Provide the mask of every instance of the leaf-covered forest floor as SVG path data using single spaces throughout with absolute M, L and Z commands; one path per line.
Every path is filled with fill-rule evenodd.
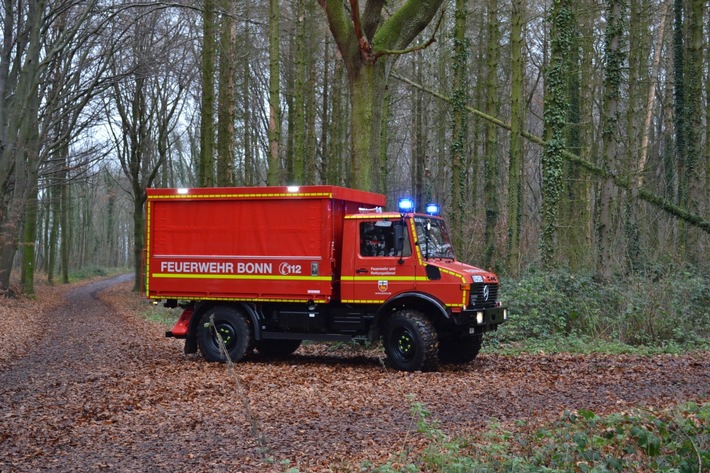
M 237 381 L 225 366 L 182 355 L 182 341 L 164 338 L 165 326 L 139 318 L 148 303 L 130 292 L 131 283 L 115 279 L 65 287 L 39 287 L 37 299 L 2 299 L 0 307 L 0 471 L 190 471 L 227 472 L 283 471 L 295 466 L 299 471 L 358 471 L 362 461 L 385 462 L 422 451 L 430 440 L 419 432 L 410 409 L 414 403 L 424 405 L 443 432 L 481 438 L 491 420 L 514 428 L 516 419 L 542 423 L 557 419 L 566 411 L 591 410 L 599 414 L 626 411 L 633 408 L 668 408 L 688 401 L 710 401 L 710 356 L 706 353 L 652 356 L 618 355 L 533 355 L 505 356 L 482 353 L 473 364 L 462 367 L 444 367 L 433 373 L 400 373 L 385 367 L 379 351 L 320 344 L 303 345 L 289 360 L 268 361 L 257 358 L 235 365 Z

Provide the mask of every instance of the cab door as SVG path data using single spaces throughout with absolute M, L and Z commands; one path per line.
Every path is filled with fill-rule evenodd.
M 341 296 L 343 303 L 370 304 L 379 304 L 400 293 L 414 290 L 416 286 L 417 268 L 415 259 L 412 255 L 411 241 L 408 226 L 403 226 L 399 218 L 391 219 L 371 217 L 366 219 L 361 216 L 354 216 L 346 222 L 343 250 L 343 268 L 341 280 Z M 402 251 L 398 253 L 396 243 L 397 235 L 401 235 Z

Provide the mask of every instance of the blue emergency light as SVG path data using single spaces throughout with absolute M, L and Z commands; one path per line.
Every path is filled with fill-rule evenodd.
M 413 200 L 406 197 L 399 199 L 399 204 L 398 202 L 397 207 L 399 207 L 399 212 L 405 214 L 410 212 L 414 212 L 414 202 Z
M 398 208 L 400 213 L 409 213 L 414 211 L 414 202 L 412 199 L 408 198 L 401 198 L 398 203 Z
M 439 214 L 440 210 L 440 208 L 438 204 L 432 203 L 430 203 L 426 205 L 426 213 L 430 215 L 435 216 Z

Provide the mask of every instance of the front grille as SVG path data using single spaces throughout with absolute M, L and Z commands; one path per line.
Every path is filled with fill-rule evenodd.
M 482 309 L 496 307 L 497 301 L 498 289 L 499 285 L 495 283 L 474 283 L 471 288 L 471 293 L 469 302 L 471 309 Z M 487 299 L 485 295 L 487 289 Z

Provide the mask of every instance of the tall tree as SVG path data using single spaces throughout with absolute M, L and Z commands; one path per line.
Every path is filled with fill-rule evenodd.
M 619 120 L 622 77 L 622 69 L 624 61 L 623 38 L 624 29 L 623 22 L 625 8 L 623 0 L 607 0 L 606 13 L 607 22 L 605 32 L 604 53 L 604 94 L 602 124 L 602 147 L 601 166 L 609 173 L 618 172 L 619 158 L 618 135 L 617 129 Z M 598 234 L 599 255 L 598 264 L 598 271 L 605 279 L 610 280 L 614 270 L 613 236 L 614 234 L 612 225 L 613 213 L 612 202 L 614 198 L 614 185 L 612 180 L 609 176 L 602 181 L 599 198 L 600 202 Z
M 307 108 L 306 103 L 307 87 L 306 83 L 308 68 L 308 50 L 314 46 L 306 43 L 306 32 L 307 28 L 306 19 L 306 0 L 296 0 L 296 12 L 295 57 L 294 106 L 290 111 L 293 115 L 294 139 L 292 155 L 294 172 L 293 183 L 302 185 L 306 183 L 306 170 L 307 164 L 310 160 L 310 151 L 306 146 L 307 124 Z
M 408 0 L 386 18 L 384 14 L 385 0 L 367 0 L 362 12 L 358 0 L 350 0 L 349 11 L 342 0 L 317 0 L 325 12 L 330 29 L 343 59 L 348 75 L 352 110 L 351 117 L 351 185 L 359 189 L 373 189 L 372 168 L 378 164 L 373 162 L 379 154 L 382 104 L 392 57 L 405 53 L 406 49 L 433 19 L 444 0 Z
M 219 38 L 220 42 L 219 51 L 218 107 L 217 142 L 217 166 L 216 185 L 221 186 L 234 186 L 234 160 L 236 100 L 235 82 L 236 68 L 236 22 L 234 18 L 234 2 L 230 0 L 222 0 L 221 5 L 223 12 L 221 16 Z
M 542 216 L 541 257 L 544 267 L 553 267 L 556 263 L 557 232 L 559 203 L 562 187 L 562 174 L 563 152 L 565 148 L 565 128 L 568 109 L 567 90 L 566 57 L 570 52 L 573 26 L 569 0 L 553 0 L 550 16 L 551 22 L 550 45 L 550 61 L 546 71 L 544 116 L 545 126 L 545 143 L 542 164 L 543 177 L 542 186 L 543 209 Z
M 267 181 L 268 185 L 277 185 L 280 180 L 280 150 L 281 128 L 280 85 L 280 9 L 278 0 L 269 0 L 269 126 L 268 130 L 269 138 L 269 151 Z
M 686 176 L 684 180 L 687 182 L 686 198 L 679 204 L 693 212 L 698 212 L 700 208 L 701 195 L 701 171 L 698 165 L 701 161 L 702 145 L 702 106 L 703 94 L 702 90 L 703 80 L 703 45 L 707 45 L 707 37 L 704 33 L 704 24 L 703 17 L 707 2 L 703 0 L 690 0 L 686 16 L 688 20 L 687 34 L 688 40 L 687 48 L 686 75 L 687 102 L 685 107 L 686 123 Z M 687 242 L 687 257 L 692 261 L 697 261 L 700 253 L 698 249 L 699 235 L 695 229 L 688 229 Z
M 524 100 L 523 96 L 524 84 L 524 70 L 523 49 L 525 5 L 524 0 L 513 0 L 512 6 L 511 29 L 511 68 L 512 72 L 511 93 L 511 140 L 509 156 L 508 214 L 508 268 L 512 275 L 518 275 L 520 263 L 520 245 L 522 202 L 523 151 L 522 132 L 524 128 Z
M 465 172 L 464 165 L 468 151 L 468 122 L 465 107 L 468 102 L 467 64 L 469 55 L 470 43 L 466 35 L 468 11 L 468 0 L 456 0 L 454 16 L 453 47 L 453 94 L 451 142 L 451 195 L 452 237 L 455 248 L 460 250 L 462 246 L 462 236 L 465 205 L 464 201 L 465 189 Z
M 111 135 L 121 168 L 130 186 L 130 193 L 133 203 L 133 227 L 135 291 L 141 291 L 145 282 L 141 279 L 145 229 L 144 205 L 146 200 L 146 188 L 151 187 L 156 180 L 158 172 L 167 159 L 167 154 L 159 150 L 170 148 L 171 142 L 159 147 L 160 139 L 170 136 L 176 125 L 188 80 L 187 72 L 180 67 L 185 61 L 181 58 L 171 54 L 173 47 L 181 42 L 182 29 L 165 21 L 160 9 L 132 12 L 114 26 L 119 31 L 129 28 L 132 34 L 120 54 L 113 55 L 111 61 L 114 74 L 123 76 L 123 81 L 114 83 L 111 95 L 106 98 L 105 109 Z
M 214 129 L 215 125 L 214 114 L 215 105 L 214 86 L 216 39 L 215 0 L 204 0 L 203 23 L 202 68 L 202 87 L 200 131 L 200 157 L 198 167 L 199 186 L 209 187 L 214 185 Z
M 491 123 L 486 123 L 485 130 L 484 189 L 485 221 L 484 239 L 485 243 L 483 262 L 485 267 L 493 268 L 497 258 L 496 229 L 499 213 L 498 180 L 500 164 L 499 160 L 498 127 Z M 486 113 L 492 116 L 498 116 L 498 66 L 500 55 L 500 35 L 498 13 L 498 0 L 488 0 L 487 9 L 487 51 L 485 88 L 486 92 Z

